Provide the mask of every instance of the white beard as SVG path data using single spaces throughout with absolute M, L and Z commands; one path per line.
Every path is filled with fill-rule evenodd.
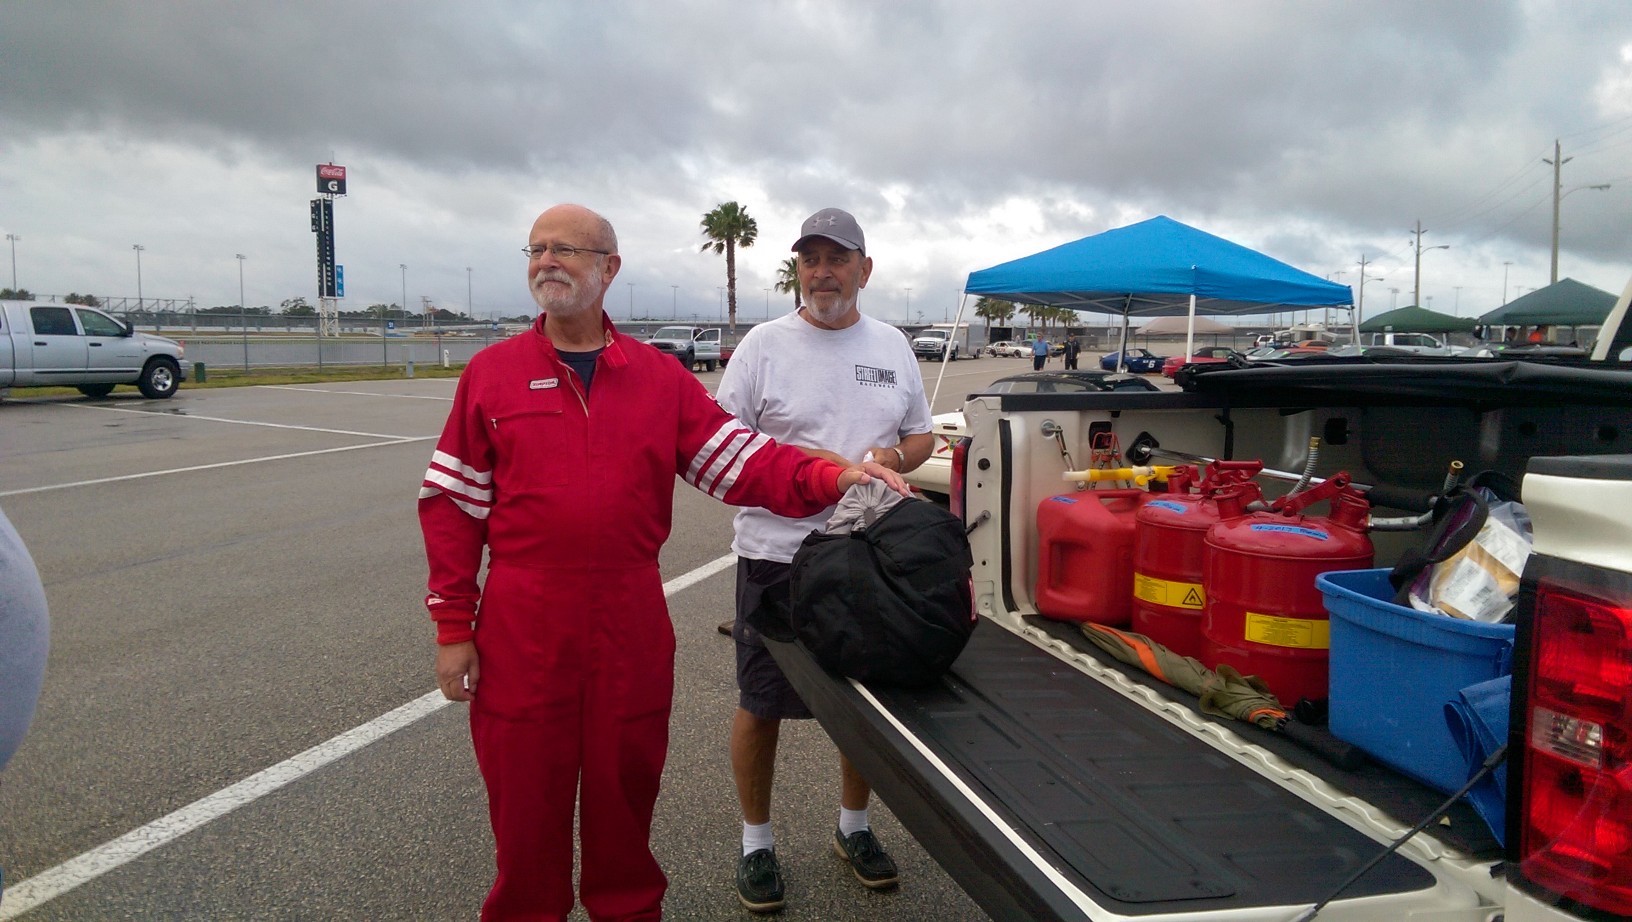
M 548 270 L 535 276 L 530 287 L 533 298 L 541 310 L 562 317 L 569 317 L 583 313 L 594 300 L 590 297 L 586 297 L 578 282 L 564 271 Z M 544 285 L 545 281 L 556 281 L 568 286 L 566 291 Z
M 819 306 L 815 300 L 805 300 L 804 307 L 813 319 L 825 325 L 833 325 L 843 318 L 856 306 L 860 292 L 857 296 L 848 299 L 834 298 L 830 300 L 827 307 Z

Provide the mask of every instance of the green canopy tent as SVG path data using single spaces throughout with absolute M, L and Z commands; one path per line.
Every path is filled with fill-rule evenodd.
M 1430 333 L 1471 332 L 1478 322 L 1473 318 L 1462 318 L 1433 311 L 1417 306 L 1407 306 L 1379 314 L 1362 322 L 1358 330 L 1363 333 L 1393 332 L 1408 333 Z
M 1527 294 L 1477 318 L 1480 324 L 1494 326 L 1598 326 L 1602 324 L 1617 300 L 1612 293 L 1567 278 Z

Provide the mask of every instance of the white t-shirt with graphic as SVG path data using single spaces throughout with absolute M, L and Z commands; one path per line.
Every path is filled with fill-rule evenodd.
M 931 419 L 918 362 L 906 337 L 897 328 L 863 315 L 858 323 L 840 330 L 819 329 L 794 312 L 753 328 L 736 348 L 717 392 L 718 403 L 746 424 L 780 443 L 832 451 L 857 462 L 869 447 L 895 445 L 903 436 L 931 432 Z M 739 556 L 789 563 L 806 535 L 823 528 L 832 509 L 804 519 L 789 519 L 757 507 L 740 509 L 736 516 L 733 549 Z

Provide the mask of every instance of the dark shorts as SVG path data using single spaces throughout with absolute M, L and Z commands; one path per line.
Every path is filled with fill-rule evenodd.
M 791 564 L 739 557 L 737 564 L 736 612 L 733 636 L 736 643 L 736 669 L 740 708 L 762 719 L 809 719 L 813 716 L 786 678 L 768 650 L 759 634 L 747 621 L 749 615 L 762 606 L 779 610 L 785 620 L 789 605 Z

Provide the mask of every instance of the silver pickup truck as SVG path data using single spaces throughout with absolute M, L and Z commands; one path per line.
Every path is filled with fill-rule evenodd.
M 135 331 L 130 325 L 96 309 L 78 305 L 14 301 L 0 302 L 0 389 L 71 385 L 87 396 L 103 397 L 120 384 L 133 384 L 149 399 L 170 398 L 186 377 L 183 345 L 171 339 Z
M 688 326 L 665 326 L 658 329 L 646 342 L 661 351 L 674 356 L 690 370 L 701 364 L 706 371 L 713 372 L 722 361 L 721 349 L 722 334 L 720 329 Z
M 937 685 L 911 689 L 866 685 L 827 673 L 798 645 L 772 643 L 773 652 L 825 729 L 919 842 L 993 919 L 1191 920 L 1398 919 L 1527 922 L 1632 918 L 1632 458 L 1626 454 L 1632 427 L 1632 332 L 1623 295 L 1594 361 L 1323 358 L 1248 368 L 1206 365 L 1185 373 L 1182 392 L 971 395 L 965 408 L 970 436 L 956 448 L 951 489 L 973 549 L 973 600 L 981 622 L 959 660 Z M 1535 535 L 1511 624 L 1511 699 L 1506 739 L 1506 820 L 1492 825 L 1463 798 L 1442 813 L 1448 793 L 1308 718 L 1297 734 L 1203 713 L 1197 698 L 1103 652 L 1076 622 L 1044 616 L 1038 578 L 1048 553 L 1039 526 L 1039 508 L 1084 497 L 1063 475 L 1071 464 L 1112 450 L 1130 468 L 1167 459 L 1251 459 L 1293 480 L 1309 466 L 1314 483 L 1346 471 L 1379 517 L 1405 522 L 1431 508 L 1452 460 L 1520 480 Z M 1415 668 L 1342 704 L 1428 715 L 1396 731 L 1406 741 L 1435 731 L 1446 699 L 1438 670 Z M 1376 568 L 1386 568 L 1423 539 L 1419 532 L 1374 532 Z M 1117 567 L 1107 554 L 1067 558 L 1081 580 Z M 1258 587 L 1265 593 L 1304 591 L 1289 582 Z M 1321 439 L 1317 461 L 1308 466 L 1310 437 Z

